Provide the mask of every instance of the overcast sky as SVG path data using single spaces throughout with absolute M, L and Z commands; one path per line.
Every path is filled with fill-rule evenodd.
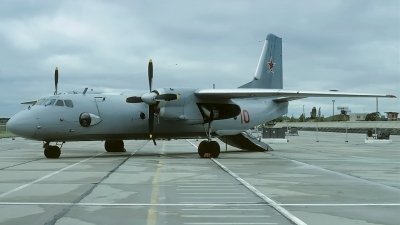
M 268 33 L 273 33 L 283 39 L 284 89 L 321 91 L 335 89 L 340 91 L 400 95 L 400 18 L 399 0 L 371 1 L 365 0 L 298 1 L 212 0 L 190 1 L 133 1 L 129 0 L 105 1 L 76 0 L 62 1 L 32 1 L 2 0 L 0 10 L 0 117 L 10 117 L 25 107 L 19 103 L 51 95 L 54 91 L 54 67 L 59 66 L 59 92 L 88 88 L 101 91 L 130 90 L 146 90 L 148 86 L 147 75 L 147 64 L 150 57 L 155 64 L 153 88 L 176 86 L 203 88 L 212 88 L 212 84 L 216 84 L 216 88 L 235 88 L 249 81 L 253 78 L 264 41 Z M 325 117 L 332 115 L 332 98 L 309 98 L 290 102 L 288 115 L 300 116 L 304 104 L 307 116 L 313 106 L 320 108 Z M 335 106 L 347 106 L 354 112 L 375 112 L 375 98 L 336 98 Z M 400 111 L 400 99 L 379 99 L 379 112 Z

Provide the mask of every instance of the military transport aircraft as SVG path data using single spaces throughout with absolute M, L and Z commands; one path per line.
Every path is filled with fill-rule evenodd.
M 11 117 L 6 126 L 12 133 L 28 139 L 43 141 L 44 155 L 48 158 L 58 158 L 61 153 L 62 144 L 71 141 L 84 141 L 105 140 L 105 151 L 110 152 L 125 152 L 123 140 L 152 139 L 155 145 L 157 139 L 207 138 L 198 145 L 199 157 L 219 157 L 220 147 L 216 141 L 212 141 L 212 137 L 217 137 L 236 147 L 245 148 L 237 138 L 242 132 L 288 113 L 289 101 L 310 97 L 370 97 L 395 98 L 395 95 L 349 93 L 326 91 L 327 92 L 313 91 L 289 90 L 283 89 L 282 58 L 282 39 L 270 33 L 266 38 L 253 81 L 234 89 L 200 89 L 176 87 L 168 87 L 153 89 L 152 85 L 153 73 L 153 65 L 151 59 L 148 66 L 149 92 L 127 96 L 123 94 L 119 95 L 109 95 L 85 90 L 81 93 L 71 92 L 64 94 L 57 94 L 58 72 L 56 67 L 54 96 L 43 98 L 36 101 L 26 102 L 33 105 Z M 49 144 L 56 141 L 55 145 Z

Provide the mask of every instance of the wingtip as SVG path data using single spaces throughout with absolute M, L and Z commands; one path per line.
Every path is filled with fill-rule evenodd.
M 386 96 L 392 98 L 398 98 L 396 96 L 391 94 L 387 94 Z

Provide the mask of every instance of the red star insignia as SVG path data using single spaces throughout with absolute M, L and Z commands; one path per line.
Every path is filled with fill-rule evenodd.
M 273 68 L 276 63 L 275 64 L 272 60 L 272 55 L 270 59 L 271 60 L 267 63 L 269 66 L 269 71 L 268 72 L 274 73 Z

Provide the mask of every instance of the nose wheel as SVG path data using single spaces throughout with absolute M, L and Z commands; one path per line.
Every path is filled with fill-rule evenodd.
M 216 158 L 219 156 L 220 152 L 220 145 L 215 141 L 202 141 L 198 147 L 198 153 L 200 157 L 205 158 Z

